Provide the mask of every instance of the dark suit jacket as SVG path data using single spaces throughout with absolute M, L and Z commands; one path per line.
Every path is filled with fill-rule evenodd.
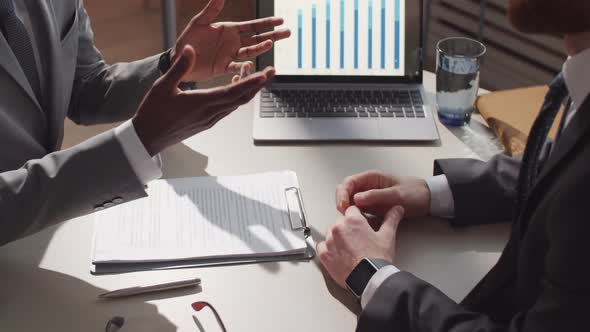
M 520 160 L 501 155 L 486 163 L 473 160 L 443 160 L 435 162 L 435 173 L 447 175 L 454 196 L 456 217 L 451 224 L 461 226 L 501 222 L 513 222 L 511 237 L 498 263 L 464 300 L 461 304 L 457 304 L 431 285 L 406 272 L 395 274 L 381 286 L 360 317 L 358 331 L 434 332 L 485 331 L 528 331 L 533 332 L 556 331 L 590 331 L 590 97 L 579 110 L 555 146 L 525 206 L 524 219 L 514 222 L 517 178 L 520 170 Z

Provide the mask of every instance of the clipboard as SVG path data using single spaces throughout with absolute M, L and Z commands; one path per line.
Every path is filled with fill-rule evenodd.
M 285 226 L 295 232 L 302 232 L 306 247 L 304 252 L 295 254 L 274 254 L 266 256 L 241 257 L 199 258 L 161 261 L 157 262 L 119 262 L 113 263 L 103 262 L 95 264 L 91 262 L 90 272 L 95 275 L 116 274 L 133 272 L 191 268 L 206 267 L 225 266 L 290 261 L 309 261 L 315 257 L 315 244 L 312 238 L 307 215 L 302 198 L 301 189 L 295 186 L 289 186 L 284 189 L 284 196 L 286 204 L 286 210 L 282 211 L 287 214 L 289 225 L 283 224 Z

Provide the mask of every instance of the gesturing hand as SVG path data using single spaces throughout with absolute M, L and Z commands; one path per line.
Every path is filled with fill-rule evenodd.
M 351 205 L 357 206 L 361 211 L 381 217 L 394 206 L 399 205 L 405 209 L 407 217 L 420 217 L 429 215 L 430 211 L 430 203 L 431 195 L 430 190 L 424 180 L 412 177 L 401 177 L 389 176 L 377 171 L 369 171 L 346 178 L 342 184 L 338 186 L 336 193 L 336 200 L 337 208 L 342 214 Z
M 181 91 L 177 88 L 182 79 L 193 67 L 195 63 L 195 52 L 191 46 L 186 46 L 181 56 L 172 66 L 169 71 L 156 82 L 146 96 L 133 120 L 133 124 L 138 135 L 150 155 L 155 155 L 164 149 L 196 134 L 210 128 L 241 105 L 250 101 L 270 79 L 274 77 L 275 72 L 273 68 L 268 68 L 261 72 L 246 77 L 249 64 L 244 64 L 242 71 L 242 77 L 234 77 L 233 83 L 224 87 L 204 90 Z
M 197 53 L 197 60 L 192 71 L 185 76 L 182 80 L 195 81 L 203 81 L 225 73 L 239 73 L 245 59 L 259 56 L 272 48 L 274 41 L 288 38 L 291 34 L 288 29 L 260 33 L 274 28 L 283 24 L 283 19 L 272 17 L 244 22 L 231 22 L 213 23 L 215 19 L 223 9 L 225 0 L 210 0 L 205 8 L 191 20 L 179 38 L 172 54 L 172 61 L 176 60 L 186 45 L 192 46 Z
M 319 243 L 317 248 L 319 259 L 335 282 L 342 287 L 346 289 L 346 279 L 363 258 L 382 259 L 393 263 L 395 253 L 397 228 L 404 214 L 404 209 L 398 206 L 393 208 L 386 213 L 383 223 L 378 231 L 374 231 L 357 207 L 352 206 L 346 210 L 345 215 L 339 219 L 335 225 L 328 232 L 325 242 Z

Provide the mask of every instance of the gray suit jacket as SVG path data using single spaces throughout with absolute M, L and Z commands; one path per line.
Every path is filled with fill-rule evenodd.
M 118 121 L 132 117 L 146 92 L 159 76 L 157 65 L 158 56 L 131 63 L 106 65 L 93 43 L 93 32 L 82 0 L 25 0 L 36 35 L 43 45 L 39 51 L 47 72 L 43 100 L 37 100 L 18 62 L 2 34 L 0 36 L 0 246 L 59 222 L 93 212 L 95 206 L 119 197 L 127 201 L 145 196 L 144 186 L 138 179 L 112 131 L 107 132 L 70 149 L 59 152 L 62 142 L 65 116 L 80 124 L 86 125 Z
M 394 275 L 384 282 L 361 316 L 357 331 L 452 332 L 483 331 L 538 332 L 561 331 L 588 331 L 590 326 L 588 300 L 590 296 L 590 213 L 588 206 L 590 182 L 590 98 L 588 98 L 558 141 L 525 205 L 525 212 L 519 220 L 514 220 L 517 181 L 520 170 L 520 160 L 501 155 L 486 163 L 473 160 L 442 160 L 436 162 L 435 173 L 447 175 L 455 201 L 456 218 L 451 223 L 460 226 L 478 225 L 484 223 L 513 222 L 511 237 L 499 261 L 461 304 L 455 303 L 434 287 L 409 273 L 403 272 Z

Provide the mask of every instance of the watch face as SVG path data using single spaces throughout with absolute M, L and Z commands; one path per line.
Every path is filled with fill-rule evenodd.
M 346 281 L 349 288 L 357 297 L 361 296 L 370 280 L 377 271 L 376 267 L 367 259 L 363 259 L 357 266 L 353 272 L 350 275 Z

